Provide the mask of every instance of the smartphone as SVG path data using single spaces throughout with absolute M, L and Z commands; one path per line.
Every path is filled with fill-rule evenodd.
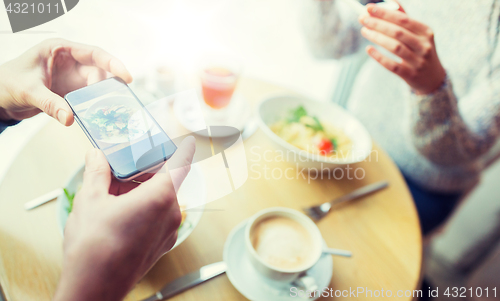
M 95 147 L 103 151 L 114 175 L 119 181 L 129 181 L 149 172 L 153 172 L 161 167 L 176 151 L 176 146 L 124 81 L 118 78 L 113 77 L 66 94 L 65 99 L 73 111 L 75 119 Z

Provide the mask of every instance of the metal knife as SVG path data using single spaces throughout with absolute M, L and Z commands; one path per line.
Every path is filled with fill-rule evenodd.
M 193 272 L 174 280 L 166 285 L 159 291 L 150 297 L 141 301 L 150 301 L 165 300 L 174 296 L 186 290 L 204 282 L 222 274 L 226 272 L 227 267 L 225 262 L 217 262 L 205 266 L 201 268 L 197 271 Z

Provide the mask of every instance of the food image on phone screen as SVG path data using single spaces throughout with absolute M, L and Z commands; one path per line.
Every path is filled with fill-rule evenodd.
M 129 180 L 144 172 L 160 165 L 174 154 L 176 149 L 175 145 L 125 83 L 118 78 L 111 78 L 69 93 L 65 97 L 75 114 L 75 118 L 94 145 L 103 151 L 116 177 L 122 180 Z

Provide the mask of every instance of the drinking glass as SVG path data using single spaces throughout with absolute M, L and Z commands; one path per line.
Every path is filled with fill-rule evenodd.
M 220 110 L 227 107 L 231 103 L 241 70 L 241 65 L 237 59 L 226 55 L 219 55 L 215 56 L 207 56 L 202 61 L 200 69 L 200 78 L 203 98 L 205 103 L 212 109 L 216 110 Z

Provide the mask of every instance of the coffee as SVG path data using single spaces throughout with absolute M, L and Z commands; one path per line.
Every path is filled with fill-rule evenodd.
M 280 216 L 274 216 L 263 219 L 253 226 L 250 232 L 250 239 L 253 247 L 260 258 L 269 265 L 281 269 L 299 269 L 309 264 L 313 259 L 315 249 L 313 239 L 309 231 L 300 223 L 293 219 Z

